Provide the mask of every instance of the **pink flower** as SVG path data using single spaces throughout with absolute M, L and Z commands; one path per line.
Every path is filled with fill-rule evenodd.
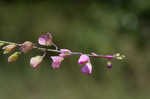
M 44 57 L 42 56 L 34 56 L 36 57 L 32 57 L 30 61 L 30 65 L 35 69 L 37 69 L 42 62 Z
M 38 41 L 40 45 L 49 46 L 53 44 L 52 39 L 52 37 L 50 33 L 48 32 L 47 34 L 41 35 L 38 40 Z
M 62 52 L 58 55 L 65 58 L 69 56 L 69 54 L 70 56 L 72 52 L 70 51 L 72 50 L 66 49 L 61 49 L 60 51 Z
M 52 64 L 52 68 L 55 69 L 59 68 L 61 64 L 61 62 L 65 59 L 63 57 L 59 56 L 51 56 L 52 62 L 53 60 Z
M 89 62 L 85 64 L 86 65 L 82 67 L 81 72 L 84 74 L 90 74 L 88 75 L 92 74 L 92 66 L 90 62 Z
M 33 46 L 33 43 L 29 41 L 24 42 L 21 46 L 21 51 L 25 53 L 25 54 L 32 50 Z
M 82 55 L 81 55 L 78 61 L 78 64 L 84 64 L 88 62 L 90 62 L 90 60 L 89 56 L 88 56 L 84 54 Z

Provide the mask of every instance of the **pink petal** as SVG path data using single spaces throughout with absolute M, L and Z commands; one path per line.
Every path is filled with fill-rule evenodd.
M 52 62 L 53 60 L 52 64 L 52 68 L 55 69 L 60 67 L 61 63 L 64 59 L 63 57 L 59 56 L 51 56 Z
M 30 65 L 35 69 L 37 69 L 42 62 L 43 60 L 43 56 L 35 56 L 37 57 L 32 57 L 30 61 Z
M 71 55 L 72 51 L 71 53 L 71 50 L 67 49 L 61 49 L 60 51 L 62 52 L 58 55 L 65 58 Z
M 86 64 L 84 67 L 83 66 L 81 72 L 84 74 L 92 74 L 92 66 L 90 62 L 89 62 L 87 63 Z
M 78 61 L 78 64 L 86 64 L 84 63 L 90 62 L 90 60 L 89 56 L 82 54 L 84 55 L 81 55 Z
M 49 32 L 46 34 L 44 34 L 39 37 L 38 41 L 40 45 L 48 46 L 52 45 L 52 37 L 50 33 Z

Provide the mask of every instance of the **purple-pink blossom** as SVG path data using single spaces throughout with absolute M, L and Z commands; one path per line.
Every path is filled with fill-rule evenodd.
M 44 34 L 39 37 L 38 41 L 40 45 L 49 46 L 51 46 L 53 44 L 52 39 L 51 33 L 48 32 L 47 34 Z
M 92 65 L 90 61 L 90 57 L 88 55 L 82 54 L 79 59 L 78 62 L 78 64 L 81 64 L 83 66 L 81 70 L 82 73 L 85 74 L 92 74 Z
M 92 74 L 92 66 L 90 62 L 89 62 L 85 64 L 86 65 L 82 67 L 81 72 L 84 74 L 90 74 L 88 75 Z
M 50 32 L 47 32 L 47 33 L 40 35 L 37 41 L 38 44 L 35 44 L 29 41 L 25 41 L 24 43 L 17 43 L 6 41 L 1 41 L 0 39 L 0 47 L 1 49 L 1 46 L 4 51 L 3 50 L 3 54 L 7 54 L 12 52 L 15 50 L 18 52 L 15 52 L 8 57 L 8 61 L 9 63 L 14 62 L 17 60 L 22 53 L 25 54 L 32 50 L 33 49 L 40 51 L 43 53 L 43 56 L 38 56 L 40 55 L 31 58 L 30 61 L 30 65 L 35 69 L 37 69 L 40 65 L 44 59 L 45 56 L 49 57 L 51 60 L 51 65 L 53 69 L 57 69 L 60 68 L 61 65 L 64 60 L 65 59 L 71 56 L 79 56 L 79 58 L 76 62 L 80 65 L 81 70 L 79 71 L 81 72 L 88 75 L 92 74 L 92 72 L 93 66 L 92 66 L 90 58 L 101 58 L 107 60 L 105 68 L 110 69 L 112 68 L 112 60 L 116 59 L 117 60 L 122 60 L 126 57 L 125 56 L 119 53 L 113 54 L 115 55 L 103 54 L 97 54 L 93 52 L 90 53 L 74 52 L 73 51 L 69 49 L 59 48 L 53 41 L 52 36 Z M 58 55 L 51 56 L 53 54 L 49 52 L 51 52 L 52 52 Z
M 59 56 L 51 56 L 52 62 L 52 68 L 55 69 L 59 68 L 61 64 L 61 62 L 65 59 L 63 57 Z
M 71 55 L 72 51 L 71 53 L 71 50 L 67 49 L 61 49 L 60 51 L 62 52 L 58 55 L 65 58 Z
M 84 63 L 90 62 L 90 60 L 89 56 L 88 56 L 84 54 L 82 54 L 79 59 L 78 62 L 78 64 L 86 64 Z

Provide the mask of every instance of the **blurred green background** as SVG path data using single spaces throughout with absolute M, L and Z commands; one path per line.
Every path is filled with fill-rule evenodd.
M 60 48 L 68 48 L 74 51 L 81 51 L 86 53 L 95 52 L 102 54 L 111 54 L 120 52 L 126 55 L 127 59 L 123 61 L 114 61 L 112 70 L 107 72 L 104 70 L 106 63 L 106 61 L 102 59 L 92 59 L 93 69 L 93 74 L 89 76 L 80 73 L 80 67 L 77 63 L 78 57 L 72 57 L 65 60 L 59 70 L 52 70 L 50 58 L 47 56 L 45 60 L 37 71 L 33 70 L 29 63 L 30 57 L 43 54 L 36 50 L 26 55 L 22 55 L 17 62 L 10 64 L 6 61 L 9 55 L 3 55 L 1 49 L 0 54 L 0 99 L 150 99 L 150 77 L 149 79 L 150 71 L 150 32 L 150 0 L 76 0 L 36 0 L 0 0 L 0 40 L 11 41 L 19 43 L 23 42 L 27 40 L 32 41 L 36 43 L 39 35 L 46 32 L 52 32 L 54 41 Z M 49 53 L 49 55 L 56 55 L 56 53 Z

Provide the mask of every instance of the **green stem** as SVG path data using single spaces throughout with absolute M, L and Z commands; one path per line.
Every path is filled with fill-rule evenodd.
M 55 49 L 50 49 L 39 47 L 35 45 L 32 47 L 35 49 L 37 49 L 45 52 L 46 51 L 52 52 L 61 53 L 60 49 L 59 51 L 58 48 L 56 45 L 53 45 L 57 48 Z M 106 58 L 106 55 L 102 55 L 94 54 L 96 55 L 92 54 L 84 54 L 87 55 L 91 57 L 102 58 Z M 20 46 L 22 45 L 17 43 L 5 41 L 0 40 L 0 43 L 9 44 L 14 44 L 18 46 Z M 79 52 L 72 52 L 71 55 L 80 55 L 85 53 Z

